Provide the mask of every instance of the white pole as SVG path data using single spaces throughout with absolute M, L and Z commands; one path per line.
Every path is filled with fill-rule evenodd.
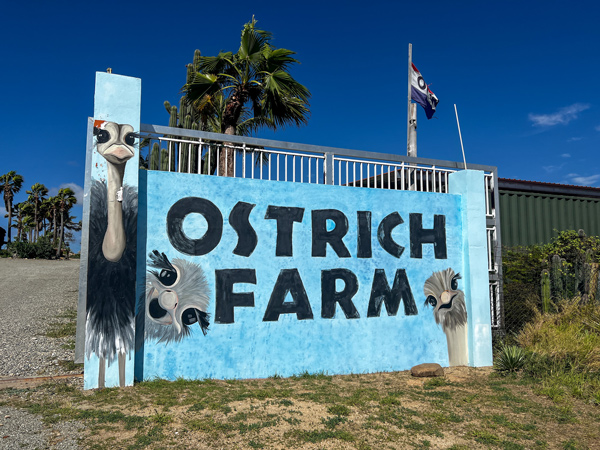
M 411 96 L 412 62 L 412 45 L 413 44 L 409 43 L 408 52 L 408 87 L 407 110 L 407 156 L 417 156 L 411 154 Z
M 463 143 L 458 116 L 456 104 L 454 104 L 455 113 L 456 117 L 459 135 L 461 146 L 465 170 L 467 170 L 467 167 L 465 155 Z

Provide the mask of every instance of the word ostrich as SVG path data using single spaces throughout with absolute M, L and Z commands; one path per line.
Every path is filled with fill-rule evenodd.
M 106 364 L 110 365 L 118 358 L 119 380 L 120 387 L 125 385 L 125 368 L 126 358 L 133 349 L 134 341 L 135 292 L 137 205 L 137 193 L 135 189 L 123 184 L 126 163 L 134 156 L 134 147 L 135 137 L 132 125 L 103 121 L 95 121 L 94 128 L 98 152 L 106 161 L 106 180 L 92 180 L 91 196 L 89 244 L 86 337 L 86 356 L 88 360 L 93 352 L 99 359 L 98 387 L 105 387 Z
M 448 269 L 433 273 L 426 281 L 424 285 L 424 291 L 426 298 L 425 304 L 431 305 L 436 323 L 441 326 L 446 336 L 450 366 L 468 365 L 467 330 L 467 315 L 464 292 L 458 289 L 458 280 L 462 277 L 452 269 Z

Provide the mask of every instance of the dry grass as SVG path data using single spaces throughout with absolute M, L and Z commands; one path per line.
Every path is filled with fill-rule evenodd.
M 342 376 L 311 375 L 305 374 L 296 377 L 237 381 L 157 381 L 141 383 L 131 388 L 86 392 L 64 383 L 51 384 L 30 390 L 0 392 L 0 403 L 24 408 L 41 415 L 47 423 L 78 419 L 86 424 L 83 448 L 98 449 L 288 449 L 292 448 L 313 449 L 488 449 L 598 448 L 600 408 L 572 398 L 553 401 L 545 395 L 536 392 L 537 386 L 517 376 L 500 377 L 485 369 L 463 368 L 446 369 L 446 378 L 418 379 L 405 372 Z

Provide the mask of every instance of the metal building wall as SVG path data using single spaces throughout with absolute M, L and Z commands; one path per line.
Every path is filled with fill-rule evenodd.
M 587 235 L 595 235 L 600 236 L 600 198 L 590 198 L 549 193 L 530 192 L 510 190 L 504 190 L 500 186 L 501 236 L 503 246 L 529 245 L 547 243 L 556 235 L 556 231 L 583 229 Z

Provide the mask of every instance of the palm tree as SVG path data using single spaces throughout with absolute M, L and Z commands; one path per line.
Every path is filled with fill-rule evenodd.
M 48 198 L 43 201 L 43 210 L 46 211 L 46 217 L 49 222 L 48 231 L 53 233 L 53 243 L 56 243 L 57 235 L 56 231 L 57 227 L 58 211 L 58 198 L 55 196 L 53 196 Z
M 8 218 L 8 228 L 7 232 L 9 244 L 11 241 L 11 233 L 12 211 L 13 211 L 12 206 L 14 195 L 20 191 L 23 181 L 23 177 L 17 174 L 15 170 L 0 176 L 0 188 L 2 188 L 5 206 Z
M 39 234 L 39 224 L 41 221 L 39 220 L 41 215 L 39 215 L 41 203 L 43 202 L 44 198 L 48 193 L 48 189 L 44 185 L 40 183 L 36 183 L 30 188 L 32 189 L 25 192 L 29 195 L 29 200 L 34 206 L 34 222 L 35 224 L 34 229 L 33 242 L 37 241 Z
M 60 218 L 60 227 L 58 245 L 56 257 L 60 258 L 61 254 L 64 235 L 65 225 L 65 217 L 68 218 L 68 213 L 72 207 L 76 204 L 77 201 L 73 190 L 69 188 L 61 188 L 56 197 L 57 207 Z
M 270 43 L 272 35 L 266 31 L 256 28 L 256 21 L 253 17 L 251 22 L 244 25 L 241 34 L 241 44 L 237 53 L 221 52 L 215 57 L 205 57 L 198 55 L 194 59 L 194 63 L 188 81 L 182 88 L 187 102 L 191 103 L 199 115 L 216 119 L 220 123 L 221 133 L 236 135 L 241 121 L 246 124 L 247 129 L 255 129 L 263 126 L 275 130 L 280 127 L 293 124 L 299 126 L 306 123 L 308 118 L 310 93 L 307 88 L 294 79 L 289 72 L 290 65 L 299 62 L 291 56 L 296 53 L 286 49 L 276 49 Z M 221 152 L 220 165 L 223 175 L 233 176 L 233 152 Z

